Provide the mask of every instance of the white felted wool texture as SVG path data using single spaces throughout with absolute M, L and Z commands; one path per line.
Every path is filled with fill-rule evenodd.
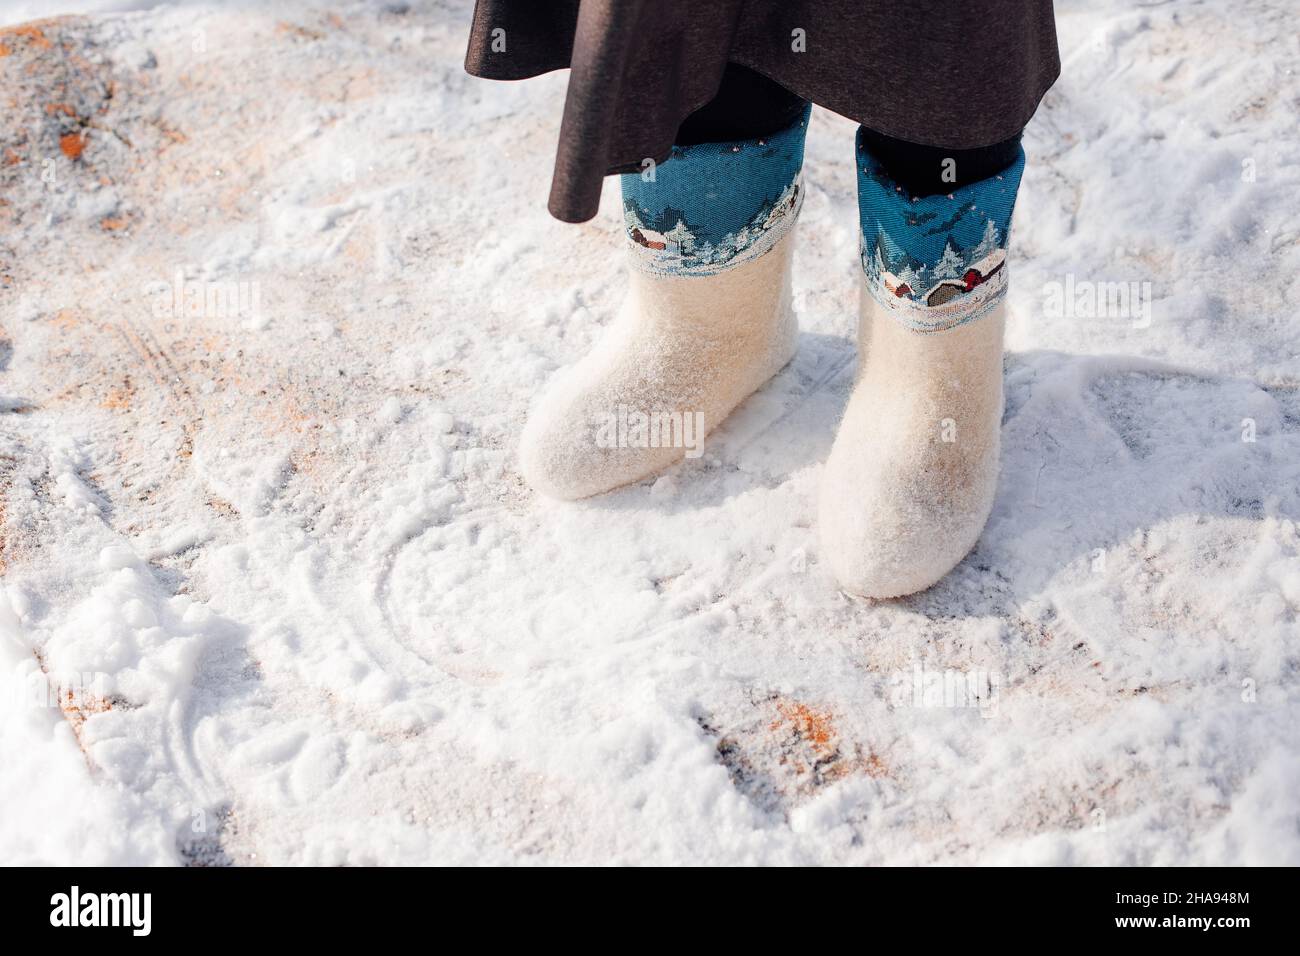
M 917 333 L 884 314 L 864 287 L 861 297 L 859 374 L 822 477 L 820 528 L 825 558 L 845 589 L 865 597 L 890 598 L 923 591 L 948 573 L 973 547 L 991 511 L 997 483 L 1000 421 L 1003 407 L 1002 356 L 1005 304 L 971 323 L 938 333 Z
M 796 349 L 797 324 L 790 303 L 790 274 L 794 232 L 792 227 L 766 254 L 712 276 L 664 276 L 631 269 L 628 295 L 616 320 L 592 352 L 549 382 L 521 437 L 520 462 L 523 475 L 534 489 L 554 498 L 576 499 L 598 494 L 653 474 L 684 458 L 684 447 L 601 447 L 596 440 L 597 423 L 625 408 L 643 413 L 660 412 L 702 416 L 705 434 L 722 422 L 736 406 L 790 361 Z

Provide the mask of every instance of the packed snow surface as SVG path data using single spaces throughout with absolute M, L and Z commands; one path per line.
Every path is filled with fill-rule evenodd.
M 495 84 L 462 73 L 470 1 L 67 5 L 84 15 L 5 29 L 0 43 L 0 863 L 1300 863 L 1297 647 L 1300 624 L 1300 35 L 1283 0 L 1057 3 L 1065 73 L 1034 118 L 1012 240 L 1007 396 L 997 502 L 977 549 L 935 588 L 908 599 L 871 603 L 844 596 L 818 558 L 817 480 L 853 381 L 859 268 L 852 123 L 818 109 L 812 119 L 794 269 L 799 355 L 710 438 L 703 456 L 610 495 L 569 505 L 538 499 L 518 477 L 517 443 L 531 400 L 554 371 L 584 355 L 616 313 L 625 284 L 614 183 L 595 220 L 577 227 L 550 220 L 544 206 L 566 75 Z M 1088 305 L 1097 283 L 1137 284 L 1126 309 Z M 64 9 L 22 0 L 0 6 L 7 23 Z

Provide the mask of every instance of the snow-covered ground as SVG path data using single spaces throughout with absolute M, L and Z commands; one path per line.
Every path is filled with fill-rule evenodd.
M 841 595 L 817 559 L 816 482 L 852 381 L 858 271 L 852 124 L 819 110 L 811 129 L 794 283 L 803 332 L 799 357 L 710 440 L 705 456 L 656 479 L 580 505 L 539 501 L 518 478 L 514 449 L 530 401 L 547 377 L 593 344 L 621 297 L 617 188 L 608 183 L 600 217 L 579 227 L 551 221 L 544 208 L 565 74 L 512 85 L 472 80 L 461 69 L 470 2 L 201 4 L 68 19 L 0 33 L 0 623 L 0 863 L 685 862 L 1300 863 L 1300 623 L 1300 38 L 1285 0 L 1057 3 L 1065 72 L 1026 134 L 1030 159 L 1013 230 L 1008 400 L 999 501 L 978 549 L 935 589 L 906 600 L 867 604 Z M 1150 283 L 1150 314 L 1078 316 L 1058 299 L 1098 282 Z M 58 5 L 0 3 L 2 21 Z

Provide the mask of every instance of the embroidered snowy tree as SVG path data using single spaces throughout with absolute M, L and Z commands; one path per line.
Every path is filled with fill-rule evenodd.
M 874 277 L 878 277 L 890 270 L 884 243 L 883 230 L 878 227 L 875 238 L 869 251 L 869 272 Z
M 982 260 L 996 250 L 1000 248 L 999 235 L 997 227 L 993 220 L 989 219 L 986 223 L 984 234 L 980 241 L 972 251 L 970 258 L 975 262 Z
M 882 256 L 880 245 L 877 245 L 874 250 L 871 266 L 873 276 L 879 277 L 887 272 L 888 268 Z
M 905 264 L 898 273 L 898 278 L 902 284 L 906 284 L 911 290 L 916 291 L 919 287 L 922 281 L 916 270 L 909 264 Z
M 932 281 L 937 282 L 942 280 L 959 278 L 964 272 L 965 265 L 962 258 L 949 239 L 945 244 L 943 255 L 935 266 L 931 277 Z
M 644 221 L 638 211 L 635 203 L 630 199 L 625 202 L 625 222 L 629 230 L 634 228 L 644 231 L 646 228 Z
M 728 237 L 734 244 L 737 254 L 748 249 L 752 242 L 752 231 L 750 227 L 746 225 Z
M 684 220 L 679 219 L 674 227 L 665 234 L 665 238 L 676 247 L 676 251 L 682 254 L 688 253 L 694 244 L 695 238 L 693 234 L 685 224 Z

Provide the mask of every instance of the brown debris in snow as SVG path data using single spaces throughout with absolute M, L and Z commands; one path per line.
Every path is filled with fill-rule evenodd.
M 41 50 L 50 49 L 52 45 L 41 27 L 55 21 L 41 20 L 0 29 L 0 47 L 3 51 L 0 56 L 10 56 L 14 49 L 8 44 L 15 40 L 24 40 L 29 45 Z
M 80 158 L 84 150 L 85 142 L 85 136 L 79 131 L 63 134 L 60 138 L 60 149 L 65 156 L 73 161 Z
M 843 737 L 837 726 L 834 711 L 775 693 L 752 702 L 760 716 L 760 722 L 742 719 L 727 730 L 714 726 L 714 717 L 698 720 L 703 730 L 717 737 L 718 761 L 727 769 L 735 788 L 763 809 L 784 813 L 833 783 L 859 774 L 873 779 L 892 778 L 893 772 L 882 756 L 869 746 Z

